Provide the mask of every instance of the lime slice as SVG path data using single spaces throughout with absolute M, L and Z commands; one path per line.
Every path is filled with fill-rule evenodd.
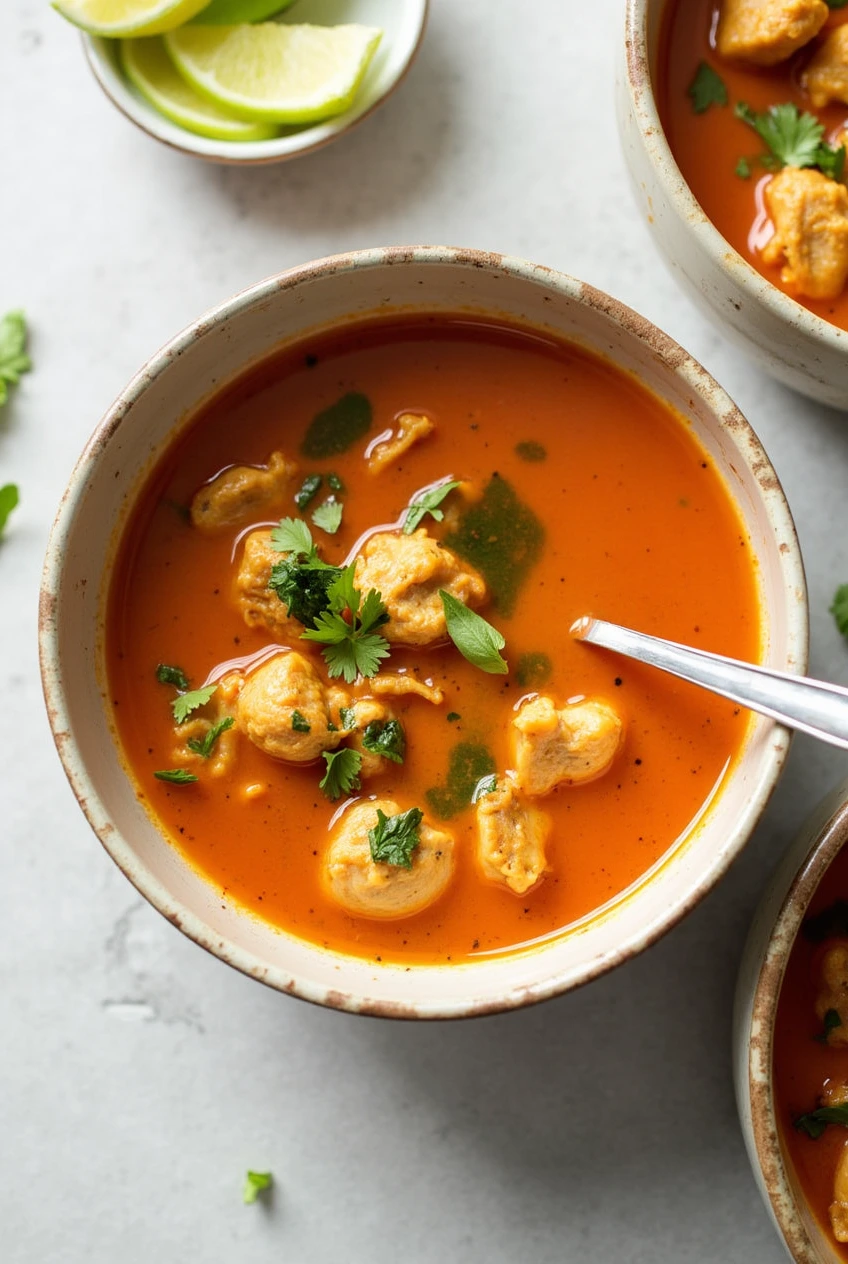
M 186 26 L 169 34 L 164 42 L 179 71 L 197 91 L 239 117 L 297 124 L 316 122 L 348 110 L 383 33 L 378 29 L 359 25 L 319 26 L 270 23 L 221 27 L 198 25 Z
M 261 22 L 291 6 L 294 0 L 211 0 L 211 3 L 192 21 L 210 25 L 223 25 Z
M 208 4 L 210 0 L 52 0 L 52 6 L 64 17 L 90 34 L 103 37 L 150 36 L 174 29 L 195 16 Z
M 119 55 L 122 68 L 127 78 L 147 101 L 162 115 L 189 131 L 215 139 L 239 141 L 250 141 L 267 139 L 276 135 L 278 130 L 274 124 L 263 122 L 250 122 L 235 118 L 194 91 L 177 72 L 160 37 L 121 41 Z

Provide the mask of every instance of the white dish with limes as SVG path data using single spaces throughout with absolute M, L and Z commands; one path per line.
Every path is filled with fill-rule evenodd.
M 105 38 L 87 33 L 82 36 L 90 67 L 107 96 L 132 121 L 151 136 L 179 150 L 216 162 L 250 164 L 283 161 L 328 144 L 367 116 L 388 97 L 406 73 L 424 36 L 429 0 L 288 0 L 213 0 L 210 6 L 200 0 L 162 0 L 163 20 L 157 21 L 157 0 L 139 0 L 153 17 L 143 28 L 144 38 Z M 248 14 L 266 22 L 260 27 L 221 25 L 236 15 Z M 115 0 L 68 0 L 68 8 L 93 6 L 107 12 Z M 284 68 L 281 92 L 262 73 L 269 64 Z M 181 25 L 175 30 L 167 15 L 177 10 Z M 74 21 L 75 17 L 60 0 L 54 5 Z

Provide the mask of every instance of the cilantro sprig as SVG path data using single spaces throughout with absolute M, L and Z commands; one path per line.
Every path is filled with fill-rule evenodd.
M 359 776 L 362 760 L 360 753 L 350 748 L 342 748 L 335 751 L 323 751 L 323 757 L 326 763 L 326 773 L 318 786 L 332 802 L 362 785 Z
M 369 844 L 372 858 L 375 862 L 388 864 L 396 867 L 408 869 L 412 869 L 412 853 L 420 842 L 419 829 L 424 816 L 421 808 L 413 807 L 402 813 L 387 817 L 381 809 L 377 809 L 378 824 L 368 831 Z
M 217 688 L 216 684 L 183 693 L 173 700 L 171 704 L 176 724 L 182 724 L 192 712 L 208 703 Z
M 363 595 L 354 585 L 355 563 L 351 564 L 343 569 L 327 591 L 328 608 L 316 617 L 314 625 L 302 634 L 302 638 L 322 644 L 322 653 L 331 677 L 342 676 L 347 683 L 353 683 L 359 675 L 369 677 L 377 674 L 382 660 L 390 653 L 388 641 L 375 630 L 389 620 L 389 614 L 378 591 L 371 589 Z
M 768 152 L 759 159 L 769 169 L 779 169 L 785 166 L 804 168 L 818 167 L 825 175 L 837 180 L 841 179 L 845 163 L 845 146 L 835 148 L 823 141 L 825 127 L 814 115 L 806 112 L 800 113 L 795 103 L 784 103 L 771 106 L 764 112 L 756 113 L 747 103 L 739 101 L 734 108 L 735 116 L 755 130 L 767 147 Z
M 507 674 L 508 665 L 498 652 L 505 647 L 504 637 L 494 627 L 452 595 L 444 590 L 439 591 L 445 615 L 448 635 L 462 655 L 475 666 L 491 674 Z
M 439 507 L 446 497 L 455 489 L 460 486 L 460 482 L 456 480 L 449 480 L 427 490 L 415 494 L 405 512 L 402 529 L 404 534 L 410 534 L 416 530 L 425 515 L 429 514 L 437 521 L 442 521 L 444 517 L 444 511 Z

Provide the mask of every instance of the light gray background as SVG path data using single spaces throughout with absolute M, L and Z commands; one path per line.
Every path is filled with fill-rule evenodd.
M 844 756 L 800 738 L 766 818 L 732 873 L 688 920 L 643 957 L 579 993 L 523 1013 L 451 1025 L 409 1026 L 326 1013 L 270 992 L 203 954 L 140 900 L 101 850 L 74 803 L 51 744 L 40 696 L 35 643 L 35 600 L 48 527 L 74 460 L 105 407 L 149 354 L 207 307 L 271 272 L 339 249 L 392 243 L 435 242 L 510 251 L 577 274 L 632 304 L 681 341 L 721 380 L 754 423 L 780 473 L 797 520 L 810 579 L 813 672 L 848 683 L 848 653 L 826 612 L 834 585 L 848 578 L 845 481 L 848 429 L 841 416 L 798 398 L 758 373 L 693 309 L 661 266 L 631 199 L 614 126 L 611 85 L 623 26 L 620 0 L 435 0 L 428 38 L 413 71 L 393 100 L 347 139 L 290 165 L 245 171 L 204 166 L 149 141 L 111 108 L 89 75 L 75 33 L 39 0 L 1 0 L 0 22 L 0 308 L 26 307 L 36 367 L 0 418 L 0 482 L 18 480 L 24 498 L 0 549 L 0 785 L 0 937 L 0 1257 L 8 1264 L 287 1261 L 297 1264 L 597 1261 L 775 1264 L 784 1257 L 752 1182 L 736 1121 L 729 1065 L 730 1009 L 736 967 L 751 912 L 775 859 L 814 803 L 847 770 Z M 272 1168 L 278 1185 L 271 1208 L 241 1206 L 241 1180 L 246 1167 Z

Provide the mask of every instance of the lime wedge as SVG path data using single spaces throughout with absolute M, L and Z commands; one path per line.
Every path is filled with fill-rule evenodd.
M 212 0 L 194 21 L 210 25 L 223 25 L 261 22 L 291 6 L 294 0 Z
M 62 16 L 88 33 L 97 36 L 115 38 L 130 36 L 152 36 L 174 29 L 195 16 L 208 4 L 210 0 L 52 0 L 52 5 Z
M 166 46 L 180 73 L 198 92 L 239 117 L 297 124 L 316 122 L 337 115 L 350 107 L 383 32 L 378 29 L 359 25 L 319 26 L 269 23 L 217 27 L 192 24 L 166 35 Z
M 162 115 L 189 131 L 215 139 L 239 141 L 265 140 L 276 135 L 278 130 L 273 123 L 250 122 L 235 118 L 194 91 L 177 72 L 160 37 L 121 41 L 119 53 L 121 65 L 127 78 L 147 101 Z

